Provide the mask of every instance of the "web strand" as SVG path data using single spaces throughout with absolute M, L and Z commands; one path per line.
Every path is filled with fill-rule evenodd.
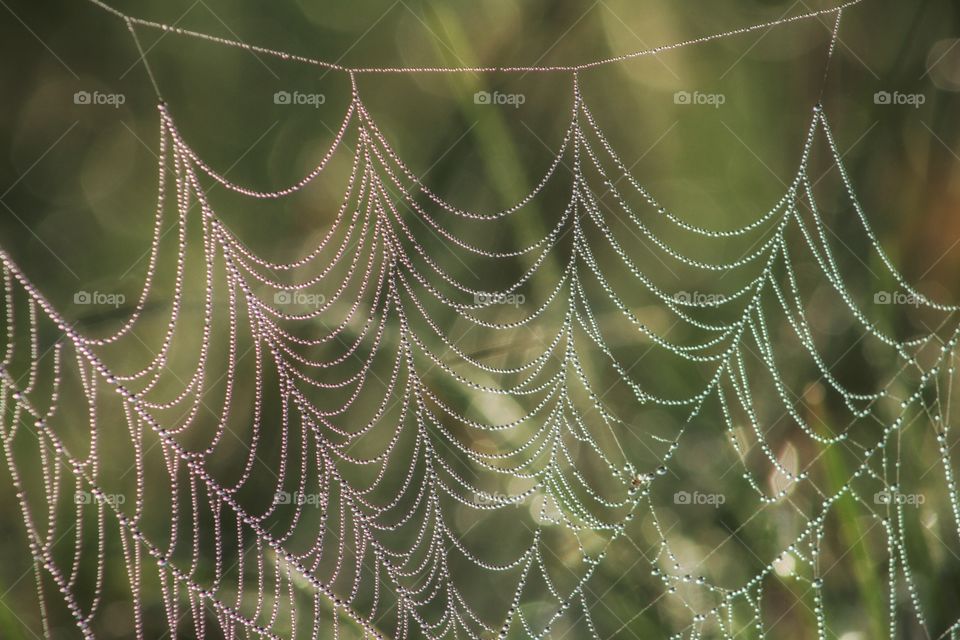
M 97 338 L 81 334 L 1 249 L 5 342 L 0 371 L 0 436 L 36 571 L 41 622 L 49 634 L 51 584 L 83 637 L 95 638 L 114 564 L 128 579 L 132 635 L 148 638 L 157 628 L 207 637 L 216 625 L 224 636 L 428 638 L 551 637 L 562 627 L 598 640 L 593 584 L 615 546 L 632 543 L 638 551 L 634 570 L 650 576 L 656 594 L 636 615 L 664 599 L 677 605 L 673 638 L 763 632 L 763 586 L 788 563 L 809 588 L 818 631 L 827 634 L 822 550 L 837 503 L 848 500 L 878 525 L 887 549 L 891 637 L 897 636 L 896 605 L 902 604 L 925 630 L 928 624 L 909 559 L 898 451 L 909 425 L 924 418 L 935 434 L 954 528 L 960 529 L 960 503 L 950 454 L 951 394 L 960 331 L 954 306 L 927 299 L 908 283 L 873 234 L 820 103 L 813 106 L 795 174 L 777 201 L 737 228 L 711 229 L 665 207 L 630 171 L 596 120 L 578 84 L 580 70 L 836 12 L 824 73 L 826 77 L 847 3 L 836 8 L 574 67 L 503 67 L 496 70 L 572 73 L 570 124 L 555 157 L 534 189 L 503 211 L 485 212 L 456 206 L 425 186 L 393 147 L 357 91 L 355 74 L 375 70 L 327 66 L 349 73 L 353 90 L 340 127 L 319 163 L 293 184 L 273 190 L 232 182 L 191 148 L 161 97 L 155 226 L 141 295 L 121 326 Z M 727 433 L 755 518 L 787 513 L 798 522 L 739 584 L 690 568 L 658 492 L 690 448 L 691 432 L 705 423 Z M 843 198 L 856 213 L 866 245 L 913 303 L 938 317 L 936 327 L 903 339 L 877 323 L 845 279 L 809 172 L 813 148 L 820 146 L 836 168 Z M 331 226 L 302 256 L 281 260 L 260 257 L 218 214 L 218 189 L 258 202 L 287 200 L 316 184 L 339 153 L 350 167 Z M 809 259 L 855 330 L 891 363 L 865 391 L 835 372 L 810 318 L 798 255 Z M 568 198 L 553 226 L 521 247 L 492 247 L 453 221 L 496 230 L 508 217 L 524 215 L 558 181 Z M 698 372 L 671 393 L 656 376 L 636 369 L 616 341 L 625 334 L 677 370 Z M 718 284 L 708 299 L 667 289 L 638 257 L 647 254 Z M 793 389 L 803 367 L 848 424 L 825 431 Z M 820 486 L 815 472 L 823 458 L 840 452 L 854 461 L 836 487 Z M 747 247 L 737 258 L 705 258 L 675 233 L 716 247 L 738 241 Z M 792 463 L 771 435 L 784 420 L 809 458 Z M 460 341 L 473 331 L 482 345 L 509 341 L 502 361 L 473 353 Z M 638 292 L 649 298 L 680 332 L 649 323 L 636 303 Z M 513 275 L 483 291 L 462 274 L 499 270 Z M 492 523 L 501 548 L 478 544 L 471 531 Z M 157 27 L 90 0 L 125 20 L 146 66 L 134 26 Z M 648 409 L 674 417 L 667 429 L 637 416 Z M 638 529 L 654 534 L 649 555 L 629 537 Z M 148 303 L 163 296 L 165 319 L 148 317 Z M 805 511 L 790 502 L 801 490 L 817 498 Z M 887 491 L 887 503 L 866 500 L 865 486 Z M 109 452 L 122 443 L 131 459 L 118 462 Z M 38 469 L 39 483 L 23 481 L 26 467 Z M 180 30 L 226 46 L 248 46 Z M 507 310 L 525 291 L 532 301 Z M 159 290 L 161 272 L 174 291 Z M 478 593 L 471 583 L 496 585 Z
M 837 23 L 843 10 L 859 4 L 865 0 L 849 0 L 835 7 L 817 10 L 717 33 L 601 59 L 569 65 L 448 66 L 396 67 L 391 66 L 373 67 L 352 67 L 221 37 L 127 15 L 99 0 L 87 0 L 93 4 L 122 19 L 127 23 L 230 47 L 238 48 L 288 61 L 303 63 L 349 74 L 459 73 L 547 73 L 584 71 L 697 45 L 808 20 L 836 14 Z

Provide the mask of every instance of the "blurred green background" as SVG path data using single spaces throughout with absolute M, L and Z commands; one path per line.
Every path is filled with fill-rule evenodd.
M 860 199 L 880 240 L 911 283 L 938 301 L 960 303 L 960 118 L 960 6 L 950 1 L 866 0 L 846 12 L 829 78 L 822 83 L 831 16 L 766 29 L 587 71 L 580 76 L 585 100 L 632 173 L 666 206 L 694 224 L 721 229 L 747 222 L 779 199 L 796 172 L 813 105 L 821 98 Z M 0 245 L 66 317 L 92 333 L 115 320 L 70 304 L 79 289 L 121 292 L 135 300 L 153 227 L 158 139 L 157 99 L 123 22 L 84 0 L 2 1 L 0 11 Z M 350 66 L 560 65 L 583 62 L 721 32 L 836 5 L 836 1 L 746 0 L 448 1 L 115 1 L 113 6 L 130 15 Z M 359 75 L 359 94 L 398 153 L 431 189 L 464 208 L 491 212 L 510 205 L 534 186 L 553 158 L 570 118 L 571 95 L 569 74 L 463 74 Z M 239 183 L 265 189 L 287 186 L 313 167 L 331 143 L 351 96 L 347 75 L 148 29 L 138 30 L 156 80 L 182 135 L 206 162 Z M 901 637 L 938 637 L 956 618 L 960 592 L 960 548 L 939 472 L 917 480 L 928 501 L 917 510 L 911 555 L 930 630 L 918 629 L 903 603 L 895 611 Z M 829 601 L 831 639 L 864 640 L 885 634 L 885 546 L 881 538 L 851 535 L 871 525 L 856 508 L 839 511 L 836 590 Z M 601 568 L 594 590 L 604 604 L 595 611 L 600 637 L 664 637 L 676 631 L 680 613 L 657 595 L 657 581 L 634 565 L 635 554 L 650 554 L 656 538 L 645 521 Z M 251 203 L 231 195 L 217 212 L 255 251 L 279 260 L 302 254 L 332 219 L 349 164 L 338 162 L 331 169 L 336 178 L 293 203 Z M 777 547 L 777 518 L 742 533 L 738 528 L 757 507 L 748 499 L 675 515 L 674 542 L 691 554 L 730 538 L 738 548 L 710 570 L 712 581 L 732 585 L 751 572 L 747 551 Z M 0 489 L 0 598 L 0 638 L 29 638 L 39 632 L 35 590 L 15 497 L 6 480 Z M 705 484 L 723 463 L 715 451 L 728 447 L 719 418 L 703 419 L 676 463 L 676 477 Z M 787 579 L 772 587 L 769 638 L 814 638 L 816 622 L 807 607 L 791 606 L 799 589 Z M 850 238 L 843 265 L 879 264 L 859 238 L 852 209 L 836 187 L 823 210 L 838 241 Z M 547 203 L 503 230 L 514 238 L 536 237 L 556 219 L 556 203 Z M 929 428 L 897 453 L 904 465 L 926 470 L 937 457 Z M 824 336 L 844 333 L 830 298 L 815 289 L 809 304 Z M 281 91 L 323 95 L 323 105 L 276 105 L 273 95 Z M 476 91 L 523 94 L 523 105 L 477 105 Z M 922 331 L 928 318 L 908 313 L 887 326 L 903 337 Z M 680 91 L 724 94 L 721 106 L 675 104 Z M 75 104 L 76 92 L 123 94 L 121 106 Z M 681 395 L 696 386 L 669 371 L 655 372 L 669 395 Z M 877 104 L 876 92 L 924 95 L 922 106 Z M 850 470 L 840 461 L 819 470 L 828 485 Z M 711 290 L 711 281 L 676 281 L 669 290 Z M 816 273 L 813 259 L 798 251 L 798 271 Z M 739 473 L 731 473 L 724 492 L 738 492 Z M 815 161 L 826 175 L 831 168 L 822 152 Z M 831 424 L 831 408 L 823 406 L 821 420 Z M 635 287 L 626 276 L 614 286 Z M 650 413 L 649 421 L 677 419 Z M 56 637 L 75 637 L 66 627 Z

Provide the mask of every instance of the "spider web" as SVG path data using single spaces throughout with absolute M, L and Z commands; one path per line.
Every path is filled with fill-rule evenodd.
M 420 182 L 367 110 L 354 78 L 359 73 L 458 72 L 468 69 L 420 68 L 352 69 L 130 17 L 102 5 L 135 28 L 155 28 L 343 71 L 352 79 L 353 94 L 334 141 L 318 166 L 293 185 L 271 192 L 236 184 L 204 162 L 181 135 L 171 110 L 160 102 L 157 219 L 142 293 L 130 317 L 111 335 L 93 338 L 77 332 L 3 251 L 5 348 L 0 375 L 4 452 L 32 553 L 44 632 L 50 637 L 52 610 L 62 604 L 86 638 L 119 612 L 103 604 L 125 591 L 129 634 L 149 638 L 159 628 L 193 637 L 601 637 L 590 615 L 600 597 L 588 585 L 633 522 L 655 532 L 652 553 L 637 553 L 654 580 L 655 594 L 636 608 L 641 612 L 664 597 L 682 602 L 674 637 L 764 637 L 763 589 L 785 566 L 808 587 L 820 637 L 827 637 L 827 610 L 821 553 L 832 515 L 853 503 L 876 519 L 887 553 L 889 632 L 896 636 L 899 605 L 928 630 L 909 556 L 898 450 L 906 426 L 924 419 L 936 435 L 952 520 L 960 525 L 960 511 L 948 444 L 957 331 L 955 308 L 928 300 L 901 276 L 869 227 L 821 106 L 814 107 L 794 177 L 775 206 L 739 228 L 703 228 L 666 209 L 631 173 L 602 132 L 579 88 L 579 74 L 596 66 L 817 16 L 837 16 L 827 59 L 833 53 L 843 8 L 839 7 L 578 66 L 480 69 L 570 73 L 572 108 L 559 151 L 534 189 L 507 210 L 483 213 L 455 206 Z M 661 486 L 693 425 L 724 426 L 743 471 L 742 496 L 760 511 L 781 509 L 804 490 L 814 497 L 805 508 L 789 505 L 800 524 L 735 586 L 718 576 L 690 575 L 666 524 Z M 817 153 L 827 158 L 872 250 L 905 297 L 940 316 L 936 329 L 904 341 L 873 319 L 841 273 L 809 170 Z M 335 220 L 313 250 L 287 263 L 262 257 L 247 246 L 217 214 L 217 195 L 279 201 L 311 188 L 338 154 L 349 158 L 350 170 Z M 852 388 L 833 372 L 807 312 L 808 275 L 796 271 L 795 250 L 811 257 L 860 336 L 887 354 L 867 390 Z M 553 188 L 565 189 L 567 205 L 542 237 L 510 249 L 489 240 Z M 665 290 L 635 256 L 649 245 L 679 269 L 736 285 L 704 295 Z M 628 365 L 624 344 L 642 344 L 659 357 L 657 366 L 707 380 L 685 395 L 671 395 Z M 794 389 L 804 387 L 802 360 L 850 423 L 832 431 L 810 419 Z M 627 280 L 685 333 L 670 339 L 637 312 L 636 293 L 613 285 Z M 838 452 L 853 459 L 852 472 L 829 490 L 815 481 L 817 466 Z M 457 275 L 464 271 L 523 274 L 493 290 L 476 290 Z M 495 366 L 458 345 L 467 331 L 476 345 L 508 344 L 511 355 Z M 801 433 L 805 450 L 786 456 L 770 435 L 786 419 Z M 675 429 L 638 419 L 651 407 L 677 416 Z M 142 325 L 160 326 L 158 344 L 144 346 L 133 330 Z M 711 261 L 715 246 L 746 245 L 735 260 Z M 127 448 L 126 460 L 102 455 L 107 441 Z M 503 307 L 524 294 L 532 299 L 505 320 Z M 159 303 L 170 312 L 159 325 L 147 310 Z M 140 366 L 129 366 L 130 353 L 144 353 Z M 955 638 L 960 621 L 943 633 Z M 673 500 L 698 500 L 686 491 Z

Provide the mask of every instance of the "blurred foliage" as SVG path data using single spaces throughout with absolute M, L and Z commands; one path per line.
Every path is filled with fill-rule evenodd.
M 659 200 L 694 223 L 721 229 L 748 221 L 779 199 L 794 174 L 813 107 L 820 94 L 864 206 L 880 239 L 911 282 L 936 300 L 959 302 L 960 242 L 960 6 L 950 1 L 867 0 L 847 12 L 827 83 L 822 83 L 830 20 L 793 23 L 584 72 L 581 80 L 586 101 L 632 172 Z M 128 32 L 119 19 L 82 0 L 7 1 L 0 24 L 0 244 L 59 309 L 89 332 L 117 320 L 70 305 L 78 289 L 121 292 L 135 300 L 153 227 L 158 136 L 157 101 Z M 794 3 L 790 0 L 602 0 L 598 2 L 401 0 L 316 1 L 115 0 L 115 7 L 131 15 L 351 66 L 553 64 L 576 63 L 698 37 L 836 4 L 836 0 Z M 456 204 L 483 211 L 504 208 L 535 186 L 553 156 L 572 114 L 569 74 L 465 74 L 359 75 L 359 93 L 396 149 L 427 185 Z M 186 140 L 206 161 L 238 182 L 265 189 L 287 185 L 304 174 L 328 148 L 351 95 L 347 75 L 145 29 L 139 31 L 164 99 Z M 690 560 L 719 547 L 703 565 L 714 581 L 733 587 L 765 565 L 794 525 L 789 514 L 746 528 L 757 502 L 745 495 L 722 506 L 673 514 L 671 538 Z M 834 552 L 841 579 L 828 605 L 837 638 L 877 638 L 884 630 L 883 543 L 854 505 L 838 505 Z M 255 203 L 215 194 L 227 224 L 257 252 L 278 259 L 300 255 L 332 220 L 350 164 L 336 161 L 329 179 L 291 203 Z M 654 552 L 650 522 L 641 522 L 600 568 L 598 629 L 602 637 L 660 637 L 676 623 L 677 609 L 659 598 L 650 576 L 637 570 L 636 557 Z M 960 589 L 959 544 L 947 518 L 938 473 L 930 473 L 922 489 L 931 498 L 916 514 L 915 573 L 937 635 L 955 618 Z M 0 506 L 10 516 L 0 521 L 0 637 L 31 637 L 39 627 L 30 561 L 12 493 L 4 480 Z M 675 472 L 687 485 L 743 492 L 728 444 L 720 422 L 700 419 Z M 800 602 L 803 590 L 785 580 L 770 587 L 770 638 L 814 637 L 813 615 Z M 834 183 L 833 206 L 824 210 L 838 239 L 851 239 L 842 263 L 855 271 L 875 265 L 856 235 L 856 220 Z M 834 349 L 843 347 L 846 327 L 823 290 L 812 287 L 811 315 Z M 503 231 L 517 242 L 540 235 L 555 220 L 563 195 L 559 194 Z M 932 437 L 898 451 L 904 465 L 926 470 L 935 458 Z M 674 104 L 676 91 L 722 93 L 726 102 L 717 108 Z M 848 478 L 850 461 L 834 454 L 824 462 L 824 486 L 837 488 Z M 119 107 L 74 104 L 76 91 L 122 93 L 126 101 Z M 700 381 L 650 364 L 661 385 L 678 395 Z M 524 94 L 520 107 L 476 105 L 477 90 Z M 274 104 L 277 91 L 323 94 L 319 106 Z M 875 104 L 878 91 L 923 94 L 921 106 Z M 924 317 L 910 313 L 894 327 L 905 336 L 923 328 Z M 671 425 L 676 418 L 652 411 L 638 414 L 637 424 Z M 706 280 L 675 282 L 675 289 L 711 290 Z M 812 401 L 824 424 L 831 424 L 833 407 Z M 806 256 L 798 268 L 814 275 L 817 267 Z M 795 497 L 810 508 L 817 495 Z M 859 364 L 840 365 L 856 378 Z M 904 622 L 907 638 L 922 632 Z M 816 455 L 814 450 L 796 453 L 804 461 Z

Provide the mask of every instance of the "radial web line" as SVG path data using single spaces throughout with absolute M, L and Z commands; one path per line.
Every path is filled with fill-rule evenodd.
M 0 365 L 0 436 L 34 566 L 43 632 L 50 638 L 52 611 L 62 606 L 84 637 L 94 638 L 119 590 L 129 595 L 129 635 L 149 638 L 158 624 L 172 636 L 426 638 L 603 637 L 591 614 L 602 597 L 593 585 L 611 550 L 628 544 L 637 550 L 630 570 L 650 574 L 659 595 L 637 605 L 636 618 L 662 599 L 677 599 L 684 613 L 674 638 L 764 636 L 764 587 L 788 560 L 807 583 L 820 637 L 826 637 L 830 608 L 821 549 L 840 504 L 868 513 L 887 548 L 886 602 L 890 637 L 897 636 L 898 607 L 907 609 L 921 628 L 932 634 L 910 559 L 899 452 L 911 424 L 933 428 L 953 526 L 960 534 L 960 500 L 951 458 L 952 385 L 960 331 L 954 306 L 930 300 L 907 282 L 872 230 L 821 104 L 812 106 L 795 173 L 776 202 L 738 227 L 712 229 L 668 208 L 633 174 L 601 127 L 581 89 L 579 75 L 593 68 L 796 22 L 834 16 L 824 63 L 825 83 L 845 10 L 861 1 L 573 66 L 351 68 L 128 16 L 98 0 L 89 0 L 125 21 L 159 101 L 157 200 L 142 289 L 127 317 L 109 334 L 90 336 L 74 328 L 2 248 L 4 356 Z M 567 72 L 571 79 L 569 125 L 542 178 L 511 206 L 493 212 L 470 210 L 430 190 L 400 156 L 360 95 L 357 73 L 494 72 Z M 182 133 L 140 45 L 137 28 L 155 29 L 343 72 L 351 78 L 351 97 L 332 142 L 315 167 L 291 184 L 275 189 L 236 183 L 200 157 Z M 659 491 L 672 474 L 690 434 L 707 424 L 728 435 L 755 518 L 789 504 L 798 528 L 740 584 L 688 573 Z M 811 171 L 815 152 L 827 157 L 868 249 L 905 296 L 938 318 L 935 328 L 906 339 L 873 318 L 843 272 Z M 329 228 L 298 258 L 263 257 L 219 215 L 224 194 L 257 202 L 294 200 L 322 180 L 343 191 Z M 857 331 L 890 364 L 861 389 L 833 368 L 838 356 L 820 342 L 809 309 L 809 277 L 794 254 L 809 260 Z M 541 235 L 510 246 L 486 242 L 515 217 L 523 217 L 557 184 L 567 200 Z M 637 367 L 624 335 L 679 371 L 696 371 L 690 390 L 671 395 Z M 664 265 L 732 286 L 706 298 L 668 289 L 639 258 L 653 252 Z M 826 429 L 794 390 L 801 360 L 847 424 Z M 801 469 L 779 450 L 771 431 L 788 420 L 810 455 Z M 812 469 L 839 456 L 853 460 L 835 486 L 819 484 Z M 500 286 L 481 291 L 465 273 L 511 273 Z M 650 297 L 668 321 L 652 322 L 632 301 L 638 291 Z M 635 416 L 652 408 L 677 418 L 672 432 Z M 738 241 L 747 247 L 733 260 L 699 248 Z M 505 358 L 488 358 L 468 345 L 507 345 Z M 326 171 L 336 157 L 350 167 L 341 185 Z M 798 490 L 818 498 L 808 513 L 790 502 Z M 642 527 L 656 538 L 651 552 L 631 537 Z M 885 504 L 867 498 L 869 486 L 889 496 Z M 526 290 L 533 301 L 502 310 Z M 940 636 L 957 637 L 960 619 Z M 483 537 L 504 541 L 492 550 Z

